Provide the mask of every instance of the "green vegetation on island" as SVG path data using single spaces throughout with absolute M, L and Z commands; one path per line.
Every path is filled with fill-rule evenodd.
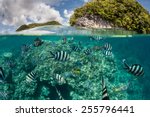
M 50 22 L 42 23 L 34 23 L 27 25 L 25 24 L 19 27 L 16 31 L 20 31 L 29 29 L 42 26 L 51 25 L 61 25 L 59 22 L 55 21 L 48 21 Z
M 126 29 L 126 30 L 135 31 L 139 33 L 150 33 L 150 16 L 149 12 L 142 7 L 136 0 L 92 0 L 92 1 L 87 3 L 82 7 L 75 10 L 73 15 L 71 16 L 70 21 L 71 26 L 77 25 L 76 24 L 77 20 L 82 17 L 94 15 L 95 16 L 100 16 L 102 19 L 110 22 L 113 23 L 114 27 L 118 27 Z

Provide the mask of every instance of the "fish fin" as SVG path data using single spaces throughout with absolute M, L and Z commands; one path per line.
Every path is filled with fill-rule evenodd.
M 52 56 L 49 58 L 54 58 L 55 54 L 51 51 L 49 51 Z
M 126 63 L 126 59 L 123 59 L 122 62 L 124 65 L 124 69 L 130 69 L 129 65 Z

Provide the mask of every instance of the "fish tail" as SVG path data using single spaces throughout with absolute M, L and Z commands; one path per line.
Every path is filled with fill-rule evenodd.
M 50 53 L 52 56 L 51 58 L 53 58 L 55 55 L 51 50 Z
M 130 68 L 128 64 L 126 63 L 126 59 L 123 59 L 122 61 L 125 67 L 125 69 L 129 69 Z

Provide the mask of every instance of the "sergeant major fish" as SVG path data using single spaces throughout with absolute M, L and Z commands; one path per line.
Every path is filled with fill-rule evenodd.
M 90 40 L 92 40 L 99 41 L 103 39 L 101 36 L 90 36 Z
M 105 84 L 104 78 L 102 78 L 102 100 L 109 100 L 109 98 Z
M 112 50 L 112 48 L 111 44 L 107 43 L 104 45 L 104 50 L 110 50 L 108 51 Z
M 87 55 L 91 54 L 92 50 L 91 49 L 87 49 L 83 51 L 85 52 L 84 53 Z
M 55 79 L 54 80 L 60 85 L 67 83 L 65 82 L 67 81 L 63 78 L 65 77 L 63 77 L 59 74 L 55 74 L 54 77 Z
M 126 70 L 130 73 L 136 76 L 143 76 L 144 75 L 144 71 L 142 66 L 138 64 L 134 64 L 130 66 L 127 64 L 125 59 L 123 59 L 123 63 L 125 67 Z
M 55 88 L 60 100 L 64 100 L 63 96 L 61 94 L 58 90 L 56 86 L 55 87 Z
M 103 52 L 105 56 L 112 56 L 112 52 L 108 50 L 104 50 L 104 52 Z
M 3 82 L 5 79 L 5 75 L 2 67 L 0 67 L 0 82 Z
M 81 51 L 81 48 L 79 46 L 75 46 L 75 45 L 71 47 L 73 51 L 77 51 L 75 52 L 80 51 Z
M 62 61 L 66 61 L 70 59 L 70 56 L 67 52 L 63 51 L 57 51 L 56 53 L 50 52 L 52 54 L 52 58 L 56 59 L 54 60 Z
M 26 81 L 30 83 L 31 82 L 35 80 L 36 74 L 36 73 L 32 71 L 32 72 L 27 75 L 26 77 Z

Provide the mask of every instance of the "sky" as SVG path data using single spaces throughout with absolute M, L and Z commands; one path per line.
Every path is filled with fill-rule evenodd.
M 5 33 L 15 29 L 19 26 L 23 24 L 27 24 L 35 22 L 44 22 L 52 20 L 55 20 L 65 25 L 66 25 L 70 24 L 68 22 L 70 17 L 73 13 L 74 9 L 79 7 L 91 0 L 0 0 L 0 33 Z M 150 0 L 136 0 L 139 2 L 150 12 Z

